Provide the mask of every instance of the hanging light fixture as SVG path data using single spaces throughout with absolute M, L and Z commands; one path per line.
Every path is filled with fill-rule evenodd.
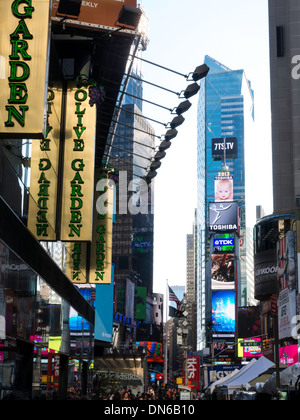
M 171 140 L 177 136 L 178 132 L 176 129 L 169 129 L 164 136 L 164 137 L 166 141 L 170 141 Z
M 194 80 L 195 82 L 198 81 L 203 78 L 207 75 L 210 69 L 206 64 L 201 64 L 203 65 L 198 66 L 193 72 L 189 74 L 187 80 Z M 189 79 L 190 75 L 192 79 Z
M 174 117 L 174 119 L 169 123 L 168 123 L 172 129 L 174 129 L 182 124 L 185 120 L 183 116 L 181 115 L 176 116 L 178 117 Z
M 173 108 L 175 109 L 171 112 L 175 112 L 178 115 L 180 115 L 188 110 L 191 106 L 192 105 L 190 101 L 187 100 L 182 102 L 177 106 L 179 107 Z
M 197 94 L 200 88 L 200 87 L 195 81 L 195 83 L 188 85 L 185 91 L 183 91 L 183 97 L 185 97 L 187 99 Z
M 164 158 L 166 156 L 166 152 L 161 150 L 162 151 L 158 150 L 160 151 L 157 151 L 154 157 L 155 160 L 159 160 Z

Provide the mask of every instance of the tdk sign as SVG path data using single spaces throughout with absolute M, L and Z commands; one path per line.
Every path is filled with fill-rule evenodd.
M 216 247 L 233 246 L 234 246 L 234 238 L 226 238 L 222 239 L 218 238 L 213 240 L 213 246 Z

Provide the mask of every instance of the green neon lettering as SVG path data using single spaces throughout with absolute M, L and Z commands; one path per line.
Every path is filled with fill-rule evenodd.
M 69 224 L 70 231 L 69 233 L 69 237 L 73 237 L 75 236 L 74 233 L 79 237 L 80 237 L 81 231 L 80 233 L 82 225 L 78 225 L 76 226 L 72 224 Z
M 23 19 L 21 20 L 20 20 L 18 25 L 14 32 L 10 35 L 10 38 L 13 39 L 19 39 L 19 34 L 22 34 L 22 38 L 25 39 L 33 39 L 33 37 L 30 33 L 27 26 L 25 21 Z
M 34 11 L 34 7 L 31 6 L 31 0 L 16 0 L 12 3 L 12 7 L 11 5 L 13 15 L 18 18 L 32 18 L 32 12 Z M 24 3 L 28 5 L 28 7 L 24 7 L 24 12 L 26 13 L 20 13 L 18 9 L 19 5 L 21 4 Z
M 26 62 L 22 62 L 14 61 L 10 61 L 9 63 L 11 68 L 10 73 L 10 77 L 7 79 L 11 82 L 18 82 L 27 80 L 30 74 L 30 69 Z M 22 73 L 22 75 L 17 75 L 18 71 L 17 69 L 18 67 L 21 69 Z
M 28 43 L 24 40 L 16 40 L 12 39 L 11 42 L 12 50 L 12 54 L 8 57 L 12 60 L 18 60 L 20 59 L 19 54 L 21 54 L 22 58 L 25 60 L 31 60 L 31 56 L 27 53 L 28 45 Z

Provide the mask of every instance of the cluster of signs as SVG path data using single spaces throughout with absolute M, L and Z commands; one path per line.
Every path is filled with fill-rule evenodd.
M 53 2 L 51 12 L 51 2 L 43 0 L 34 3 L 30 0 L 12 0 L 0 3 L 0 11 L 3 21 L 0 31 L 0 138 L 36 139 L 32 142 L 31 165 L 31 176 L 28 218 L 28 228 L 39 241 L 62 241 L 67 243 L 67 261 L 66 274 L 71 281 L 77 284 L 89 283 L 100 284 L 109 284 L 111 280 L 111 245 L 114 191 L 109 187 L 107 172 L 99 170 L 96 174 L 94 165 L 96 126 L 96 108 L 89 105 L 88 87 L 77 87 L 76 82 L 69 82 L 65 93 L 60 82 L 53 82 L 47 87 L 50 41 L 50 21 L 56 17 L 58 2 Z M 95 7 L 91 8 L 91 2 L 83 2 L 78 20 L 84 22 L 91 30 L 90 23 L 113 26 L 123 5 L 115 1 L 113 5 L 93 3 Z M 95 204 L 101 198 L 105 201 L 106 211 L 100 215 Z M 97 185 L 103 178 L 107 179 L 106 185 L 97 191 Z M 126 4 L 136 7 L 136 0 L 126 0 Z M 63 119 L 65 136 L 62 143 L 61 132 Z M 65 108 L 61 107 L 66 93 Z M 103 18 L 104 8 L 106 13 Z
M 209 202 L 209 230 L 212 235 L 211 274 L 212 306 L 212 330 L 214 343 L 213 344 L 215 360 L 231 360 L 235 355 L 234 339 L 236 331 L 236 292 L 235 245 L 235 234 L 239 229 L 239 211 L 238 204 L 233 198 L 233 178 L 225 167 L 225 171 L 219 172 L 214 181 L 214 202 Z M 216 138 L 212 140 L 212 156 L 214 160 L 233 159 L 237 157 L 237 138 Z

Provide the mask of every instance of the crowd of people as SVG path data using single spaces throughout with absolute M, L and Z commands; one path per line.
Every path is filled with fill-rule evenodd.
M 157 389 L 149 388 L 144 392 L 138 392 L 135 394 L 130 388 L 123 390 L 119 391 L 115 391 L 111 390 L 103 393 L 100 393 L 98 397 L 94 398 L 101 400 L 150 400 L 148 401 L 155 400 L 180 400 L 180 391 L 176 388 L 169 388 L 165 389 L 161 388 Z M 190 397 L 194 400 L 200 399 L 200 392 L 192 392 Z
M 69 388 L 67 394 L 64 399 L 69 400 L 97 400 L 120 401 L 125 400 L 132 401 L 145 400 L 143 401 L 164 400 L 180 400 L 180 391 L 176 388 L 156 388 L 158 389 L 149 388 L 143 392 L 141 391 L 135 392 L 129 388 L 114 390 L 108 389 L 95 394 L 95 392 L 91 395 L 83 395 L 78 389 L 76 392 L 75 388 Z M 35 395 L 31 398 L 25 393 L 18 391 L 7 392 L 0 400 L 27 400 L 31 399 L 36 400 L 58 400 L 59 398 L 57 392 L 52 390 L 53 391 L 42 391 Z M 197 400 L 201 399 L 201 394 L 195 391 L 191 393 L 191 400 Z

